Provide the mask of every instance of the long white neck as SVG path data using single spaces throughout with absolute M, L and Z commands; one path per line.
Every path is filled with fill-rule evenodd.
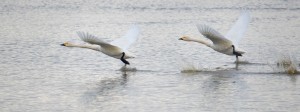
M 213 44 L 203 40 L 194 38 L 191 38 L 187 41 L 191 41 L 203 44 L 209 47 L 212 47 L 213 45 Z
M 101 47 L 97 45 L 81 44 L 75 44 L 71 43 L 73 44 L 69 43 L 66 45 L 64 46 L 71 47 L 77 47 L 90 49 L 98 51 L 100 51 Z

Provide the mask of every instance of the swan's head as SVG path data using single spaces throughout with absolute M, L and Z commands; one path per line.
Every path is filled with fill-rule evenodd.
M 177 40 L 181 40 L 186 41 L 191 41 L 191 38 L 187 36 L 182 36 L 182 37 Z
M 75 45 L 69 42 L 66 42 L 59 45 L 69 47 L 75 47 Z
M 65 46 L 69 47 L 73 45 L 74 44 L 72 44 L 69 42 L 63 42 L 65 43 L 61 44 L 61 46 Z

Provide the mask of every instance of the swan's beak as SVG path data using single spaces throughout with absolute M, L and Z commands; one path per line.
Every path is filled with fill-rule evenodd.
M 69 43 L 67 42 L 65 42 L 59 45 L 63 46 L 69 46 Z
M 177 39 L 180 40 L 184 40 L 181 38 Z
M 62 46 L 66 46 L 64 42 L 63 44 L 59 44 Z

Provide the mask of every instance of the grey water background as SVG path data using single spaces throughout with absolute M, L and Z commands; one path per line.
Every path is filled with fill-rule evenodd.
M 24 1 L 14 0 L 0 0 L 0 7 L 0 55 L 0 112 L 76 111 L 97 112 L 102 111 L 111 112 L 122 111 L 139 112 L 166 111 L 179 112 L 186 111 L 190 112 L 211 111 L 250 111 L 270 111 L 293 112 L 300 111 L 300 87 L 299 75 L 288 75 L 272 69 L 280 53 L 292 54 L 296 60 L 300 60 L 299 42 L 300 18 L 300 0 L 252 0 L 248 1 L 238 0 L 225 1 L 221 0 L 135 0 L 128 1 L 110 0 L 76 0 L 50 1 L 28 0 Z M 202 38 L 194 24 L 207 24 L 225 35 L 239 15 L 241 10 L 246 8 L 250 11 L 252 19 L 244 38 L 241 40 L 240 47 L 248 52 L 240 59 L 250 63 L 240 64 L 238 70 L 235 69 L 235 57 L 218 53 L 203 45 L 179 41 L 179 37 L 185 35 Z M 134 59 L 129 59 L 131 66 L 138 70 L 125 72 L 119 70 L 123 65 L 120 61 L 95 51 L 77 48 L 69 48 L 60 46 L 61 43 L 66 42 L 82 43 L 76 34 L 76 31 L 87 31 L 102 38 L 106 41 L 110 41 L 120 37 L 125 34 L 130 25 L 136 23 L 141 29 L 140 39 L 129 49 L 138 57 Z M 187 62 L 197 65 L 202 72 L 190 73 L 181 73 Z

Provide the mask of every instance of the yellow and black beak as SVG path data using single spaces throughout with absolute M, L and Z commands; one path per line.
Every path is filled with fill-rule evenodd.
M 66 46 L 64 42 L 63 44 L 59 44 L 62 46 Z
M 63 42 L 65 43 L 59 44 L 62 46 L 67 46 L 68 42 Z

